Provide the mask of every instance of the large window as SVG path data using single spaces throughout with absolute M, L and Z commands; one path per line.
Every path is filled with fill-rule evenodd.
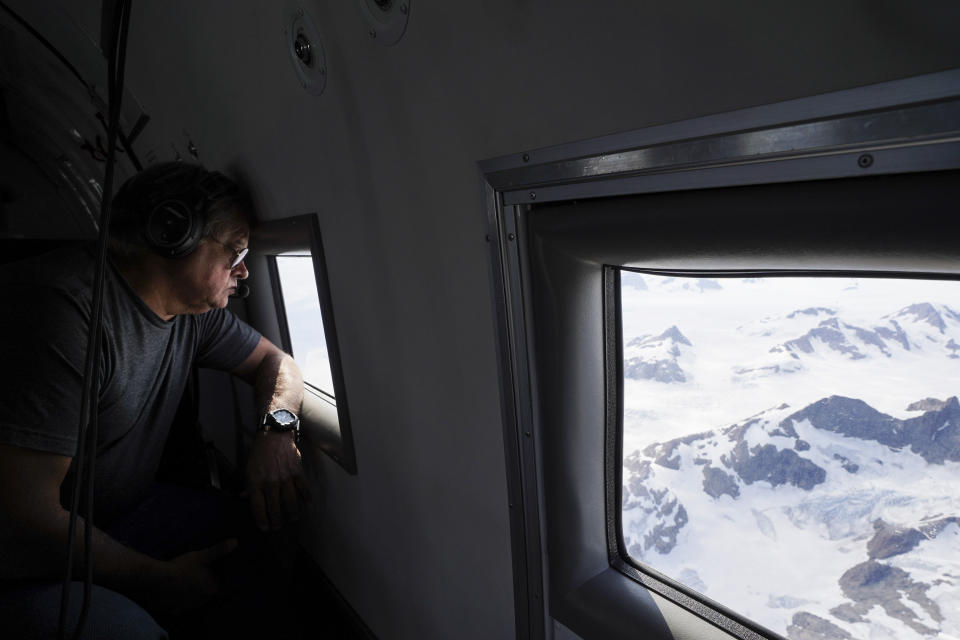
M 960 459 L 960 250 L 956 240 L 960 223 L 960 78 L 953 72 L 678 123 L 494 159 L 481 165 L 488 182 L 488 234 L 496 308 L 519 636 L 587 639 L 808 640 L 960 638 Z
M 954 638 L 960 631 L 960 406 L 960 282 L 949 280 L 807 277 L 682 277 L 625 271 L 621 273 L 623 404 L 622 536 L 629 557 L 787 637 L 858 638 Z

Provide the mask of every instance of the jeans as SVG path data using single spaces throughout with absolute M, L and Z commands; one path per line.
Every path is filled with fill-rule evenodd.
M 51 640 L 57 638 L 62 584 L 46 582 L 20 583 L 15 585 L 0 587 L 0 635 L 4 638 L 30 640 Z M 167 632 L 141 607 L 121 594 L 93 584 L 87 620 L 81 637 L 85 640 L 103 639 L 120 640 L 168 640 Z M 67 638 L 71 637 L 78 621 L 83 597 L 83 582 L 71 582 L 70 605 L 67 621 Z
M 188 551 L 205 548 L 227 537 L 240 535 L 246 517 L 245 506 L 240 501 L 214 492 L 155 483 L 151 491 L 134 511 L 102 528 L 112 537 L 123 544 L 155 558 L 168 560 Z M 62 586 L 61 581 L 31 580 L 0 584 L 0 638 L 57 639 Z M 105 588 L 93 585 L 83 639 L 149 640 L 166 639 L 168 635 L 147 611 L 125 596 Z M 78 620 L 83 597 L 83 582 L 75 581 L 71 585 L 67 638 L 71 637 Z

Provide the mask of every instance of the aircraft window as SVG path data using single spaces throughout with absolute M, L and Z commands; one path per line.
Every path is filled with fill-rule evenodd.
M 275 257 L 282 295 L 289 345 L 292 355 L 302 369 L 305 382 L 331 396 L 335 396 L 332 375 L 315 275 L 313 258 L 309 253 L 295 252 L 279 255 Z
M 647 567 L 788 638 L 907 638 L 956 637 L 960 632 L 960 412 L 958 380 L 960 356 L 960 282 L 949 280 L 773 276 L 753 277 L 686 277 L 620 270 L 622 413 L 621 546 L 639 568 Z
M 263 260 L 263 270 L 256 265 L 251 270 L 251 289 L 263 293 L 263 285 L 268 286 L 271 294 L 254 296 L 258 303 L 250 306 L 265 334 L 294 356 L 304 375 L 305 390 L 301 414 L 301 429 L 312 448 L 332 458 L 350 474 L 357 474 L 357 468 L 346 387 L 341 359 L 327 262 L 317 215 L 304 214 L 287 218 L 260 222 L 251 235 L 251 245 L 257 248 L 253 260 Z M 255 279 L 260 272 L 269 275 L 264 281 Z

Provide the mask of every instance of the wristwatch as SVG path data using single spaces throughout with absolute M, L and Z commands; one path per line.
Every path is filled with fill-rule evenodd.
M 300 420 L 296 414 L 286 409 L 278 409 L 264 414 L 260 426 L 260 431 L 269 432 L 285 432 L 294 431 L 294 442 L 299 444 L 300 434 Z

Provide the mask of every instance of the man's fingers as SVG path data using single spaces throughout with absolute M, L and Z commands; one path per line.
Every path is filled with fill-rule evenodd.
M 300 514 L 299 500 L 297 495 L 297 491 L 293 482 L 287 481 L 282 484 L 281 489 L 281 497 L 285 514 L 290 521 L 298 521 Z
M 297 492 L 302 500 L 309 501 L 313 498 L 307 482 L 303 475 L 295 475 L 293 479 Z
M 264 494 L 266 502 L 266 509 L 270 527 L 275 530 L 280 529 L 283 523 L 283 517 L 280 499 L 280 487 L 279 483 L 269 483 L 265 488 Z
M 222 541 L 204 550 L 204 554 L 203 563 L 208 565 L 228 555 L 236 549 L 238 545 L 238 540 L 234 538 L 230 538 Z
M 262 490 L 255 489 L 250 492 L 250 506 L 253 517 L 259 529 L 265 531 L 269 529 L 269 523 L 267 515 L 265 500 Z

